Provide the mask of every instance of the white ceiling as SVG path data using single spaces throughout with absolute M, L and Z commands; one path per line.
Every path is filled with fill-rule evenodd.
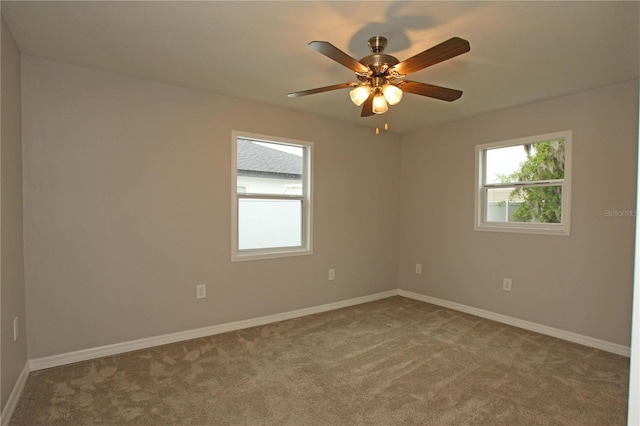
M 64 2 L 1 1 L 2 12 L 22 52 L 26 54 L 232 96 L 316 113 L 375 128 L 377 117 L 360 118 L 360 110 L 350 102 L 347 89 L 297 98 L 287 98 L 286 93 L 357 80 L 352 72 L 306 46 L 312 40 L 326 40 L 358 59 L 368 55 L 367 38 L 380 34 L 390 40 L 385 52 L 403 60 L 454 36 L 469 40 L 472 51 L 411 75 L 409 79 L 464 90 L 463 98 L 451 103 L 409 94 L 385 115 L 392 130 L 401 133 L 436 124 L 638 78 L 639 74 L 639 2 L 470 2 L 306 1 L 274 2 L 206 1 L 200 2 L 178 1 L 91 1 Z

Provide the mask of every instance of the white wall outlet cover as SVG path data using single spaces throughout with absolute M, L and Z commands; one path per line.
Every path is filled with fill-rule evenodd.
M 507 291 L 511 291 L 512 281 L 510 278 L 504 278 L 503 281 L 503 290 Z
M 197 285 L 196 288 L 196 299 L 202 299 L 206 298 L 206 285 Z

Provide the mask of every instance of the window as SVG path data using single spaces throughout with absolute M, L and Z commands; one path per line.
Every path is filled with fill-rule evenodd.
M 475 229 L 482 231 L 498 231 L 569 235 L 570 231 L 571 159 L 572 131 L 562 132 L 476 146 L 476 190 Z
M 311 254 L 311 211 L 312 143 L 288 140 L 273 137 L 256 135 L 234 131 L 232 137 L 232 261 Z

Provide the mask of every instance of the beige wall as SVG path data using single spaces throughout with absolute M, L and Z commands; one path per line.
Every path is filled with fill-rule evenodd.
M 39 59 L 23 56 L 25 248 L 30 359 L 320 305 L 397 288 L 398 221 L 399 209 L 399 138 L 391 134 L 376 137 L 373 130 L 298 112 Z M 314 142 L 314 255 L 247 262 L 230 262 L 230 151 L 232 129 Z M 195 284 L 207 284 L 207 299 L 195 301 Z M 336 280 L 328 282 L 328 268 L 336 268 Z
M 604 210 L 635 210 L 638 115 L 638 83 L 634 81 L 626 83 L 499 112 L 433 128 L 405 136 L 402 143 L 401 164 L 401 217 L 399 284 L 402 289 L 537 323 L 626 346 L 630 345 L 630 337 L 635 217 L 607 217 Z M 572 229 L 570 237 L 481 232 L 474 232 L 474 145 L 573 129 Z M 502 291 L 502 277 L 513 278 L 513 292 Z M 423 275 L 415 275 L 415 263 L 423 264 Z
M 3 18 L 1 22 L 2 39 L 1 54 L 1 104 L 0 167 L 1 171 L 0 182 L 1 202 L 0 206 L 1 238 L 0 255 L 1 311 L 1 407 L 4 408 L 17 380 L 27 361 L 24 271 L 23 255 L 22 182 L 21 101 L 20 55 L 14 40 Z M 18 340 L 13 342 L 13 320 L 15 316 L 19 318 L 20 327 Z

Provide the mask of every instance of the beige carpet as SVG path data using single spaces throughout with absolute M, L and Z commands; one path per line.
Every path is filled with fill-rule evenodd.
M 273 324 L 35 372 L 31 373 L 10 425 L 465 425 L 626 425 L 629 359 L 410 299 L 395 297 L 384 300 Z

